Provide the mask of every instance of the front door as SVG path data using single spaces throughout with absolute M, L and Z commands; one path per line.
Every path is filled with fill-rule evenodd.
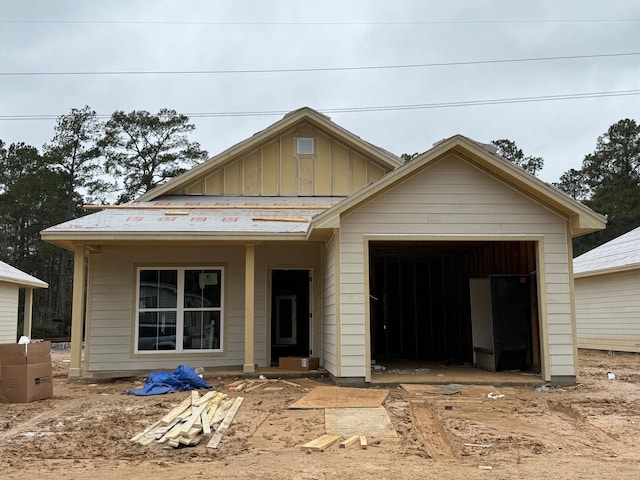
M 311 356 L 310 343 L 311 322 L 310 303 L 310 290 L 311 272 L 307 269 L 274 269 L 271 273 L 271 365 L 278 365 L 279 357 L 292 356 Z

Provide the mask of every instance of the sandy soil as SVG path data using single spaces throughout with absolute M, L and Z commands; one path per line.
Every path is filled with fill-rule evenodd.
M 497 390 L 479 385 L 452 396 L 415 392 L 411 394 L 399 387 L 392 388 L 384 405 L 400 438 L 396 439 L 369 438 L 369 449 L 332 447 L 324 452 L 307 453 L 300 445 L 324 433 L 324 410 L 287 410 L 288 406 L 320 383 L 307 379 L 296 380 L 302 387 L 281 384 L 283 391 L 267 392 L 262 389 L 229 395 L 246 397 L 244 403 L 218 449 L 206 449 L 206 441 L 197 446 L 169 450 L 157 444 L 143 446 L 127 441 L 186 397 L 186 392 L 154 397 L 129 397 L 121 392 L 140 385 L 140 381 L 123 380 L 94 383 L 66 383 L 67 353 L 54 353 L 54 398 L 27 404 L 0 404 L 0 477 L 6 479 L 42 478 L 61 479 L 137 479 L 218 477 L 228 479 L 260 478 L 271 479 L 360 479 L 369 475 L 376 479 L 459 478 L 479 479 L 544 478 L 563 479 L 640 478 L 640 355 L 581 351 L 579 379 L 577 386 L 538 392 L 529 387 L 500 388 L 503 398 L 489 399 L 486 393 Z M 235 379 L 221 379 L 207 375 L 207 379 L 219 391 Z M 616 380 L 608 380 L 607 371 L 615 372 Z

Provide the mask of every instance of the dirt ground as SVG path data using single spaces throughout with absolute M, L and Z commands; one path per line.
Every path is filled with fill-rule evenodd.
M 124 396 L 121 392 L 141 385 L 141 381 L 127 380 L 68 383 L 66 377 L 68 353 L 54 353 L 54 398 L 25 404 L 0 404 L 0 477 L 6 479 L 42 478 L 59 479 L 156 479 L 161 477 L 175 479 L 218 477 L 228 479 L 262 478 L 267 479 L 360 479 L 367 476 L 378 479 L 453 478 L 483 479 L 542 478 L 565 479 L 640 478 L 640 354 L 580 351 L 578 385 L 539 392 L 530 387 L 491 388 L 479 385 L 454 395 L 409 392 L 400 387 L 392 387 L 384 404 L 399 439 L 369 439 L 368 450 L 353 446 L 342 450 L 337 444 L 323 452 L 307 452 L 299 446 L 324 433 L 324 410 L 290 410 L 286 408 L 321 383 L 317 380 L 295 379 L 300 387 L 279 383 L 283 390 L 233 393 L 229 396 L 241 395 L 246 399 L 217 450 L 206 448 L 206 440 L 195 447 L 168 449 L 159 444 L 144 446 L 130 443 L 128 439 L 154 422 L 189 394 L 185 392 L 153 397 Z M 205 378 L 220 392 L 235 379 L 221 379 L 206 373 Z M 505 396 L 491 400 L 486 394 L 495 391 Z M 614 371 L 616 380 L 608 380 L 608 371 Z

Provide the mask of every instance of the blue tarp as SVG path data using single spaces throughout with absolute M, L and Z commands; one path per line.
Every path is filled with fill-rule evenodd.
M 201 378 L 196 373 L 192 368 L 184 365 L 179 365 L 173 373 L 163 372 L 159 372 L 151 373 L 148 378 L 143 387 L 126 391 L 125 394 L 142 396 L 163 394 L 170 393 L 177 391 L 184 391 L 203 388 L 212 388 L 209 384 Z

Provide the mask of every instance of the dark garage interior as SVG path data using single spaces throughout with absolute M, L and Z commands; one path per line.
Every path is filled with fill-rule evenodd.
M 536 241 L 454 241 L 430 242 L 397 241 L 391 242 L 373 241 L 369 243 L 370 261 L 370 317 L 372 362 L 388 364 L 395 361 L 434 362 L 474 364 L 474 351 L 477 356 L 488 354 L 496 360 L 486 369 L 493 370 L 523 370 L 540 371 L 539 325 L 537 309 L 536 270 Z M 478 312 L 472 312 L 470 297 L 470 279 L 487 279 L 491 286 L 491 310 L 488 330 L 493 329 L 492 349 L 474 346 L 474 339 L 482 328 L 471 320 Z M 474 334 L 472 324 L 476 325 Z

